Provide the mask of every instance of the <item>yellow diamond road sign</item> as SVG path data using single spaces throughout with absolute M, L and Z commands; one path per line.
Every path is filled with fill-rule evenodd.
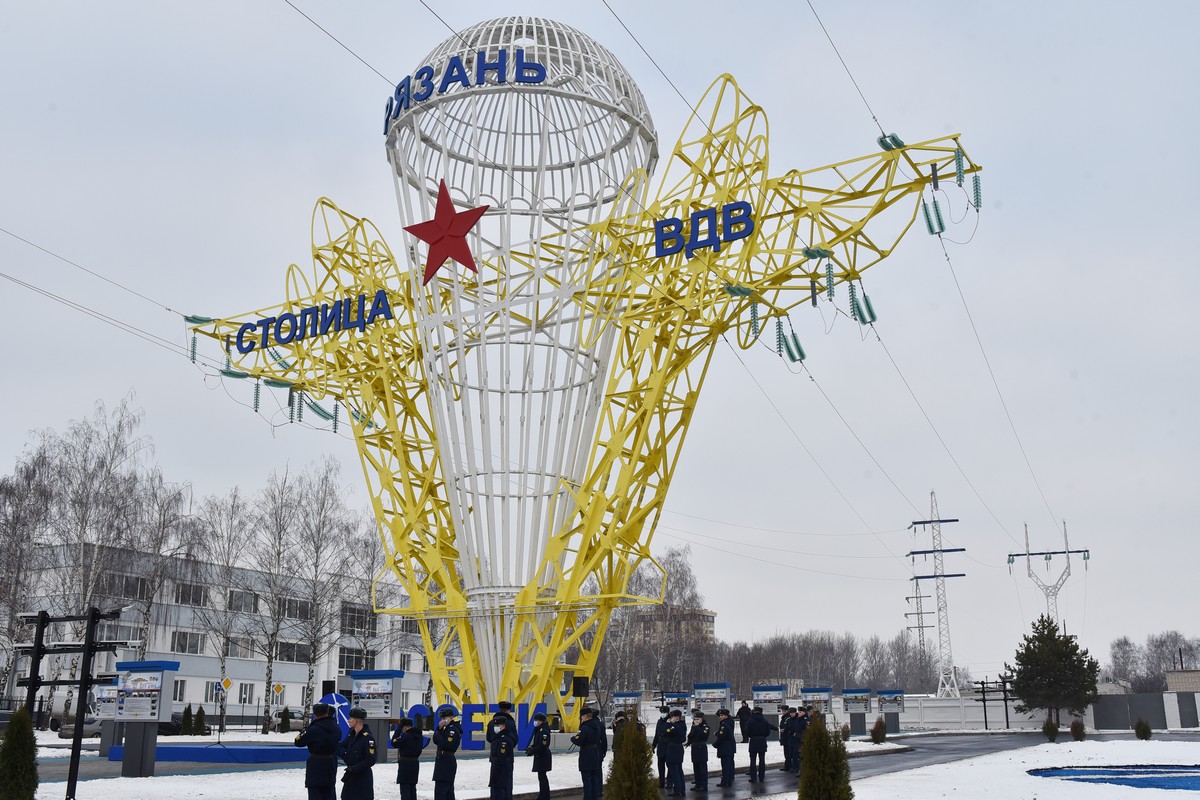
M 230 678 L 226 677 L 221 682 L 222 687 L 227 691 L 231 688 L 232 682 Z
M 284 690 L 284 686 L 278 683 L 274 685 L 273 689 L 276 694 L 281 694 Z

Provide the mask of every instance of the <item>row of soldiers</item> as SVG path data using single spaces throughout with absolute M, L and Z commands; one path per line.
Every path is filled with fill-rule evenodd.
M 342 775 L 342 800 L 374 800 L 373 767 L 376 762 L 376 745 L 363 708 L 352 708 L 348 714 L 349 732 L 344 739 L 331 705 L 318 703 L 313 706 L 313 720 L 295 738 L 295 746 L 308 748 L 305 783 L 310 800 L 336 800 L 338 758 L 346 765 Z M 514 760 L 519 735 L 510 702 L 502 701 L 487 728 L 486 739 L 490 748 L 490 800 L 511 800 Z M 430 738 L 436 749 L 433 773 L 434 800 L 455 800 L 454 785 L 457 772 L 457 752 L 461 744 L 463 733 L 456 708 L 446 707 L 439 712 L 439 721 Z M 424 736 L 411 719 L 401 718 L 393 731 L 391 742 L 397 753 L 397 782 L 402 800 L 416 800 L 416 786 L 419 779 L 420 757 L 426 745 Z M 545 714 L 539 712 L 533 716 L 535 728 L 524 753 L 532 757 L 532 770 L 539 775 L 539 800 L 549 800 L 548 772 L 552 769 L 551 735 Z
M 708 747 L 711 730 L 703 713 L 698 709 L 692 709 L 690 727 L 684 722 L 682 710 L 661 706 L 652 746 L 656 755 L 660 789 L 669 789 L 670 796 L 679 797 L 686 794 L 682 765 L 685 747 L 690 750 L 694 778 L 693 791 L 708 792 Z M 788 707 L 781 709 L 780 725 L 776 726 L 765 717 L 761 707 L 755 707 L 747 716 L 743 730 L 743 742 L 748 744 L 750 756 L 749 781 L 761 783 L 765 781 L 765 758 L 768 737 L 778 730 L 786 762 L 781 770 L 799 772 L 801 747 L 808 722 L 808 709 Z M 718 721 L 716 735 L 712 742 L 721 764 L 721 780 L 717 785 L 721 787 L 732 786 L 734 778 L 734 761 L 737 747 L 732 718 L 727 707 L 717 711 Z
M 335 800 L 338 758 L 346 765 L 342 777 L 342 800 L 374 800 L 372 767 L 376 764 L 376 744 L 362 708 L 352 708 L 348 714 L 349 734 L 343 739 L 331 705 L 320 703 L 313 706 L 313 721 L 295 737 L 296 746 L 309 748 L 305 783 L 310 800 Z M 669 788 L 671 796 L 684 796 L 686 792 L 682 766 L 685 748 L 690 750 L 694 776 L 693 791 L 708 791 L 708 743 L 712 732 L 702 711 L 693 708 L 690 727 L 683 722 L 683 711 L 662 706 L 651 745 L 657 756 L 660 788 Z M 751 782 L 764 782 L 766 743 L 771 733 L 778 730 L 785 757 L 784 770 L 799 772 L 801 747 L 808 721 L 806 708 L 783 708 L 778 727 L 765 718 L 761 708 L 753 708 L 742 729 L 744 742 L 749 745 Z M 502 700 L 485 733 L 490 750 L 490 800 L 512 800 L 514 759 L 519 740 L 511 703 Z M 607 753 L 608 735 L 595 709 L 581 708 L 580 730 L 570 739 L 578 748 L 584 800 L 603 800 L 603 763 Z M 463 733 L 456 709 L 443 707 L 430 741 L 436 748 L 433 776 L 435 800 L 455 800 L 454 783 L 457 772 L 457 754 Z M 420 756 L 426 745 L 423 734 L 410 718 L 401 718 L 390 738 L 398 759 L 397 780 L 402 800 L 416 800 Z M 545 715 L 539 712 L 532 716 L 535 728 L 525 752 L 539 780 L 538 800 L 549 800 L 548 772 L 552 770 L 551 734 Z M 716 735 L 712 742 L 721 764 L 721 787 L 732 786 L 737 745 L 730 710 L 720 708 Z M 623 712 L 615 714 L 614 731 L 628 720 Z

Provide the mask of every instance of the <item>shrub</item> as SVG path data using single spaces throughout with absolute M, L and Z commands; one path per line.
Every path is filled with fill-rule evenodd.
M 1082 719 L 1076 717 L 1072 722 L 1070 726 L 1070 732 L 1074 741 L 1084 741 L 1086 734 L 1086 729 Z
M 841 729 L 841 733 L 842 741 L 849 741 L 851 737 L 851 730 L 849 724 L 843 724 Z
M 186 705 L 186 707 L 182 715 L 180 735 L 192 735 L 193 731 L 193 712 L 190 703 Z
M 1042 727 L 1042 732 L 1051 743 L 1055 742 L 1059 733 L 1059 726 L 1052 718 L 1047 717 Z
M 613 742 L 613 758 L 609 770 L 606 793 L 610 797 L 625 800 L 661 800 L 656 778 L 651 773 L 653 756 L 649 741 L 635 717 L 631 717 L 618 727 Z
M 30 713 L 22 707 L 14 712 L 0 744 L 0 775 L 3 779 L 0 783 L 0 800 L 33 800 L 38 786 L 38 772 L 36 758 L 36 746 Z
M 199 706 L 196 712 L 193 721 L 193 728 L 192 735 L 204 735 L 206 726 L 205 714 L 203 706 Z
M 284 732 L 291 732 L 291 724 L 292 720 L 290 710 L 289 708 L 285 706 L 280 715 L 279 731 Z
M 830 735 L 823 716 L 815 712 L 805 732 L 801 753 L 801 768 L 798 794 L 799 800 L 853 800 L 853 791 L 850 784 L 850 772 L 846 748 L 841 739 Z
M 883 717 L 879 716 L 870 730 L 870 737 L 873 744 L 880 744 L 886 741 L 887 733 L 886 723 Z
M 1134 728 L 1136 737 L 1141 740 L 1150 740 L 1152 733 L 1152 729 L 1148 722 L 1141 718 L 1136 721 Z

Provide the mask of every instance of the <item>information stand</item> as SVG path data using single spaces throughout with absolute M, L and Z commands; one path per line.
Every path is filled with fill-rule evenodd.
M 122 744 L 123 734 L 123 724 L 117 723 L 116 718 L 120 690 L 116 682 L 116 676 L 108 678 L 113 682 L 108 685 L 97 685 L 94 689 L 94 694 L 96 717 L 100 724 L 101 730 L 99 753 L 101 757 L 107 758 L 112 746 Z M 105 676 L 98 676 L 99 680 Z
M 718 709 L 723 707 L 728 708 L 732 703 L 732 683 L 704 683 L 693 685 L 693 694 L 696 706 L 707 716 L 711 717 L 715 715 Z
M 158 722 L 171 720 L 170 691 L 180 664 L 173 661 L 146 661 L 142 662 L 120 662 L 115 666 L 118 672 L 115 722 L 124 724 L 126 742 L 122 762 L 122 777 L 151 777 L 155 769 Z
M 388 752 L 391 748 L 390 740 L 393 727 L 404 714 L 401 681 L 405 673 L 401 670 L 362 670 L 348 672 L 351 679 L 351 706 L 364 709 L 376 740 L 378 760 L 386 763 Z
M 877 690 L 876 695 L 878 699 L 878 709 L 884 718 L 887 732 L 889 734 L 898 734 L 900 730 L 899 715 L 904 709 L 904 690 Z
M 850 731 L 852 736 L 861 736 L 866 735 L 866 716 L 871 712 L 871 690 L 867 688 L 847 688 L 842 691 L 843 710 L 849 717 Z

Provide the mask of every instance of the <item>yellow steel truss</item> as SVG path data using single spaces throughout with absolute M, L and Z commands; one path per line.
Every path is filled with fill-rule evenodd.
M 887 256 L 914 221 L 933 166 L 945 177 L 954 173 L 958 136 L 950 136 L 817 168 L 769 177 L 766 116 L 724 75 L 709 89 L 682 134 L 653 197 L 644 174 L 630 175 L 625 196 L 604 223 L 528 244 L 479 267 L 483 282 L 511 262 L 565 261 L 587 265 L 602 257 L 618 264 L 571 298 L 593 322 L 592 336 L 604 325 L 617 325 L 618 343 L 584 481 L 563 487 L 574 503 L 567 522 L 549 537 L 539 577 L 520 590 L 513 608 L 495 612 L 495 629 L 509 644 L 502 686 L 484 686 L 462 582 L 462 572 L 475 567 L 460 563 L 444 483 L 413 311 L 415 302 L 448 302 L 449 282 L 441 282 L 442 297 L 413 297 L 393 255 L 371 222 L 350 216 L 322 197 L 313 215 L 313 278 L 293 264 L 288 270 L 286 303 L 199 326 L 195 329 L 222 342 L 233 360 L 231 374 L 271 379 L 314 398 L 333 397 L 347 408 L 389 560 L 388 565 L 408 595 L 408 605 L 378 610 L 418 619 L 438 698 L 480 702 L 508 698 L 531 703 L 550 702 L 571 729 L 575 721 L 562 693 L 570 677 L 591 675 L 611 613 L 618 604 L 660 602 L 662 597 L 633 597 L 625 591 L 632 572 L 651 558 L 649 546 L 718 337 L 733 333 L 740 347 L 750 347 L 770 320 L 809 300 L 813 280 L 825 288 L 826 272 L 804 249 L 830 250 L 836 283 L 850 281 Z M 369 298 L 385 289 L 395 315 L 393 322 L 298 339 L 241 356 L 229 346 L 242 324 L 364 294 Z M 655 258 L 654 222 L 738 201 L 751 203 L 754 234 L 720 248 Z M 756 332 L 747 313 L 754 302 L 762 311 Z M 964 156 L 966 175 L 980 168 Z

